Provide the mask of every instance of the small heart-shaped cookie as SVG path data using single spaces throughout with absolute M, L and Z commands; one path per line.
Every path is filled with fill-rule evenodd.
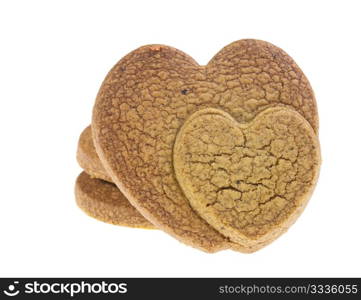
M 294 222 L 305 206 L 314 188 L 318 175 L 320 164 L 320 154 L 318 140 L 311 126 L 300 114 L 293 110 L 283 107 L 281 108 L 270 108 L 257 115 L 251 123 L 240 124 L 226 112 L 212 108 L 200 110 L 188 118 L 178 133 L 173 151 L 174 168 L 177 179 L 185 195 L 199 215 L 213 227 L 234 242 L 243 245 L 254 246 L 260 243 L 269 243 Z
M 96 152 L 93 141 L 92 134 L 91 126 L 89 126 L 84 129 L 79 138 L 77 152 L 76 157 L 79 164 L 82 169 L 88 174 L 95 178 L 101 179 L 112 183 L 112 180 L 105 170 Z

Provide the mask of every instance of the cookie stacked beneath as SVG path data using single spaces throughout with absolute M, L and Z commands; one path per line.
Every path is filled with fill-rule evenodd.
M 146 220 L 129 202 L 112 181 L 105 171 L 97 155 L 92 139 L 91 127 L 89 125 L 81 134 L 79 140 L 77 154 L 77 158 L 79 165 L 85 170 L 78 177 L 76 183 L 76 198 L 78 206 L 89 215 L 102 221 L 113 224 L 138 228 L 155 228 L 152 223 Z
M 79 140 L 77 159 L 84 172 L 79 175 L 76 184 L 76 198 L 79 207 L 92 217 L 113 224 L 133 227 L 161 229 L 186 244 L 207 252 L 231 249 L 242 252 L 253 252 L 269 244 L 287 230 L 303 211 L 315 187 L 321 162 L 318 135 L 318 118 L 316 102 L 309 82 L 298 66 L 284 51 L 269 43 L 257 40 L 240 40 L 225 47 L 205 66 L 198 65 L 191 57 L 176 49 L 161 45 L 151 45 L 138 48 L 123 58 L 110 70 L 99 91 L 93 111 L 92 124 L 83 131 Z

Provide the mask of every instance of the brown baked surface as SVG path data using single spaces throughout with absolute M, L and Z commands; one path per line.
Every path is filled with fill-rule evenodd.
M 107 223 L 137 228 L 155 229 L 154 225 L 145 219 L 129 202 L 114 184 L 98 179 L 92 178 L 87 173 L 83 172 L 76 179 L 75 192 L 77 205 L 87 214 L 92 217 Z
M 91 136 L 91 128 L 89 125 L 83 132 L 80 137 L 79 145 L 85 144 L 88 146 L 77 150 L 83 152 L 83 156 L 86 156 L 90 160 L 87 165 L 91 165 L 93 170 L 92 175 L 84 174 L 88 176 L 89 184 L 93 185 L 97 182 L 103 186 L 103 190 L 106 185 L 108 189 L 112 189 L 116 199 L 118 197 L 123 200 L 125 197 L 116 186 L 117 185 L 112 184 L 112 187 L 106 184 L 111 182 L 110 177 L 106 174 L 98 157 L 91 139 L 87 138 Z M 261 243 L 254 245 L 245 247 L 241 245 L 230 242 L 227 246 L 232 250 L 244 253 L 248 253 L 253 252 L 263 247 L 265 243 Z M 94 205 L 98 200 L 96 198 L 98 194 L 96 194 L 96 187 L 94 187 L 94 190 L 91 190 L 91 198 L 88 192 L 88 199 L 92 199 L 91 200 L 90 204 Z M 126 225 L 126 221 L 121 218 L 121 220 L 118 216 L 116 220 L 106 222 L 118 225 L 123 225 L 132 227 L 136 227 L 138 226 Z M 94 215 L 94 209 L 88 212 L 86 207 L 82 209 L 87 212 L 87 214 L 98 219 L 102 220 L 102 219 Z M 109 220 L 113 217 L 113 213 L 108 212 L 110 216 Z M 103 177 L 108 178 L 107 182 L 103 181 Z M 81 140 L 87 139 L 86 144 Z M 92 152 L 92 156 L 87 153 L 88 151 Z M 97 181 L 89 181 L 91 180 L 95 180 L 97 179 L 102 179 Z M 100 165 L 102 168 L 98 169 L 96 168 Z M 83 203 L 84 201 L 84 195 L 82 195 Z M 140 226 L 143 228 L 147 228 L 149 227 Z M 121 195 L 116 195 L 118 193 Z M 109 209 L 114 209 L 110 207 Z M 98 191 L 99 193 L 102 191 Z M 131 209 L 135 209 L 134 207 Z
M 292 223 L 299 215 L 308 200 L 316 182 L 321 161 L 318 140 L 311 126 L 299 113 L 288 108 L 273 107 L 265 110 L 257 115 L 252 121 L 246 124 L 239 124 L 228 114 L 218 109 L 210 108 L 197 111 L 184 123 L 177 136 L 173 152 L 175 174 L 182 189 L 195 211 L 211 225 L 233 242 L 250 247 L 271 242 L 281 233 L 280 228 Z
M 312 127 L 316 136 L 318 129 L 318 118 L 316 104 L 312 90 L 305 76 L 292 59 L 282 50 L 266 42 L 255 40 L 243 40 L 232 43 L 223 49 L 205 66 L 200 66 L 189 56 L 178 50 L 167 46 L 157 45 L 144 46 L 132 52 L 118 62 L 107 75 L 99 91 L 93 113 L 92 127 L 95 146 L 106 171 L 124 194 L 135 207 L 154 224 L 183 242 L 208 252 L 214 252 L 229 247 L 229 239 L 212 227 L 194 211 L 176 179 L 172 157 L 172 151 L 177 133 L 188 118 L 196 111 L 207 108 L 215 108 L 229 114 L 236 122 L 241 124 L 250 122 L 261 112 L 268 108 L 281 105 L 296 110 Z
M 89 126 L 84 129 L 79 138 L 77 152 L 76 157 L 80 167 L 84 169 L 86 173 L 88 173 L 91 177 L 106 180 L 104 181 L 113 182 L 109 176 L 106 172 L 97 154 L 93 143 L 91 126 Z

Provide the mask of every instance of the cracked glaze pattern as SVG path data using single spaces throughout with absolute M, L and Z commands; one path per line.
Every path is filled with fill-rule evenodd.
M 159 45 L 144 46 L 132 52 L 118 62 L 108 74 L 99 91 L 93 113 L 92 130 L 97 152 L 106 170 L 116 184 L 134 206 L 154 224 L 183 242 L 208 252 L 213 252 L 229 247 L 229 239 L 221 234 L 195 213 L 181 189 L 175 177 L 172 158 L 172 150 L 178 131 L 188 117 L 200 109 L 212 107 L 228 112 L 238 123 L 250 122 L 258 113 L 270 107 L 280 104 L 294 108 L 310 123 L 316 133 L 318 129 L 318 121 L 316 105 L 311 87 L 302 72 L 288 55 L 277 47 L 265 42 L 253 40 L 242 40 L 231 44 L 223 49 L 205 66 L 200 66 L 191 58 L 182 52 L 170 47 Z
M 194 209 L 211 225 L 234 242 L 251 246 L 270 239 L 281 226 L 290 219 L 297 217 L 299 210 L 309 198 L 318 176 L 320 158 L 318 142 L 313 130 L 307 121 L 294 111 L 286 108 L 270 108 L 256 116 L 251 123 L 240 125 L 229 114 L 217 109 L 206 109 L 198 111 L 189 118 L 178 133 L 174 149 L 174 166 L 178 181 Z

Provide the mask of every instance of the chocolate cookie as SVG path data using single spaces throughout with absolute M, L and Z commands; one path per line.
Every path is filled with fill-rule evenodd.
M 317 158 L 317 146 L 314 141 L 318 131 L 318 118 L 316 104 L 312 90 L 305 76 L 292 59 L 282 50 L 266 42 L 255 40 L 242 40 L 231 44 L 223 49 L 205 66 L 200 66 L 191 58 L 182 52 L 171 47 L 159 45 L 144 46 L 132 52 L 118 62 L 107 75 L 99 91 L 93 113 L 92 129 L 95 146 L 101 161 L 107 173 L 132 204 L 148 219 L 154 224 L 185 243 L 208 252 L 213 252 L 229 247 L 230 240 L 235 241 L 242 247 L 257 249 L 272 240 L 270 232 L 276 235 L 277 230 L 267 229 L 267 224 L 284 228 L 282 222 L 289 223 L 297 207 L 291 211 L 291 205 L 304 205 L 313 187 L 319 166 Z M 292 119 L 291 125 L 301 118 L 304 122 L 299 122 L 304 136 L 313 144 L 304 147 L 296 143 L 297 150 L 302 151 L 310 146 L 313 150 L 312 161 L 307 163 L 313 167 L 305 184 L 306 191 L 300 196 L 295 194 L 295 198 L 284 193 L 279 193 L 276 189 L 288 188 L 283 186 L 271 188 L 264 184 L 270 195 L 269 205 L 266 198 L 258 199 L 257 191 L 253 196 L 250 192 L 248 203 L 240 204 L 243 210 L 253 208 L 251 202 L 262 204 L 264 209 L 270 211 L 268 219 L 262 211 L 257 226 L 264 222 L 262 229 L 249 229 L 247 223 L 257 219 L 256 215 L 240 214 L 249 218 L 234 226 L 227 221 L 226 230 L 215 224 L 221 219 L 228 218 L 220 215 L 214 223 L 209 216 L 200 215 L 194 209 L 196 201 L 190 193 L 185 193 L 185 182 L 181 183 L 177 180 L 173 158 L 173 149 L 177 135 L 186 122 L 198 111 L 211 108 L 225 114 L 223 121 L 230 118 L 238 124 L 244 124 L 245 128 L 252 128 L 251 124 L 274 130 L 275 124 L 261 122 L 257 124 L 257 116 L 265 110 L 280 105 L 288 109 L 285 116 Z M 270 151 L 266 149 L 259 149 L 246 144 L 247 148 L 255 152 L 256 159 L 252 164 L 261 164 L 259 150 Z M 241 167 L 238 173 L 230 173 L 228 180 L 233 176 L 243 177 Z M 291 161 L 278 160 L 283 167 L 288 168 Z M 244 235 L 246 226 L 249 233 L 246 241 L 240 234 Z M 238 160 L 246 159 L 248 154 L 242 153 Z M 261 184 L 256 180 L 255 189 L 261 189 Z M 216 131 L 221 137 L 228 132 Z M 233 227 L 238 231 L 234 234 L 229 232 Z M 249 243 L 253 233 L 256 241 Z M 296 130 L 288 136 L 295 138 Z M 297 172 L 292 164 L 290 172 Z M 266 236 L 263 240 L 258 238 L 259 234 Z M 293 182 L 282 182 L 293 187 Z M 282 139 L 279 147 L 288 140 Z M 227 200 L 221 200 L 222 205 L 226 205 Z M 277 131 L 271 136 L 276 140 Z M 227 193 L 226 189 L 222 194 L 227 198 Z M 231 155 L 237 155 L 236 148 Z M 290 199 L 290 206 L 284 202 Z M 269 163 L 265 157 L 265 167 Z M 259 176 L 252 171 L 251 176 Z M 201 178 L 208 174 L 200 173 Z M 240 141 L 236 141 L 234 145 L 239 145 Z M 297 192 L 292 187 L 290 192 Z M 244 184 L 252 184 L 246 180 Z M 279 218 L 274 220 L 278 212 Z M 246 192 L 247 187 L 240 191 Z

